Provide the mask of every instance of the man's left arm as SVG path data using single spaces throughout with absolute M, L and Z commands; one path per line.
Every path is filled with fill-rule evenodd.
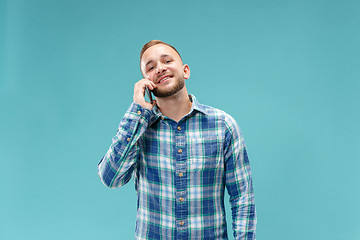
M 225 130 L 224 153 L 225 163 L 226 187 L 230 197 L 229 201 L 231 206 L 233 223 L 232 224 L 234 236 L 236 240 L 255 240 L 256 221 L 257 223 L 251 173 L 249 161 L 243 137 L 241 134 L 240 129 L 235 120 L 230 116 L 226 114 L 225 121 Z

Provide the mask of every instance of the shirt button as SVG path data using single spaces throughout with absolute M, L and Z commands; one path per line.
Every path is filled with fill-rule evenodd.
M 127 138 L 127 141 L 130 142 L 132 140 L 129 138 Z
M 137 114 L 140 115 L 141 115 L 141 111 L 137 111 Z
M 182 153 L 182 149 L 180 149 L 179 148 L 178 153 Z
M 180 130 L 181 130 L 181 127 L 179 125 L 177 129 Z
M 182 226 L 185 224 L 183 223 L 185 222 L 181 221 L 178 223 Z
M 181 201 L 184 201 L 184 199 L 185 198 L 181 197 L 180 196 L 179 201 L 183 202 Z
M 179 173 L 179 177 L 183 177 L 183 173 Z

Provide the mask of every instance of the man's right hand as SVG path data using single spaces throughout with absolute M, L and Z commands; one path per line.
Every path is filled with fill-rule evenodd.
M 156 104 L 156 102 L 154 99 L 152 103 L 147 102 L 145 99 L 145 89 L 147 86 L 149 90 L 152 90 L 157 87 L 156 86 L 152 81 L 147 78 L 144 78 L 137 82 L 134 86 L 134 90 L 133 101 L 136 103 L 140 104 L 143 108 L 147 108 L 151 110 Z

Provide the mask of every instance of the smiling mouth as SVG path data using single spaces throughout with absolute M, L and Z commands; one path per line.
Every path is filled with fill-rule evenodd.
M 166 75 L 162 77 L 158 80 L 157 84 L 158 83 L 160 83 L 167 80 L 173 76 L 170 75 Z

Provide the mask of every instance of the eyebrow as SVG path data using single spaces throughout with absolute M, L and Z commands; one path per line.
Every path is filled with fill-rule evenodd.
M 165 54 L 161 55 L 160 58 L 170 57 L 169 56 L 171 57 L 171 55 Z M 145 67 L 146 67 L 154 61 L 152 60 L 150 60 L 146 63 Z

